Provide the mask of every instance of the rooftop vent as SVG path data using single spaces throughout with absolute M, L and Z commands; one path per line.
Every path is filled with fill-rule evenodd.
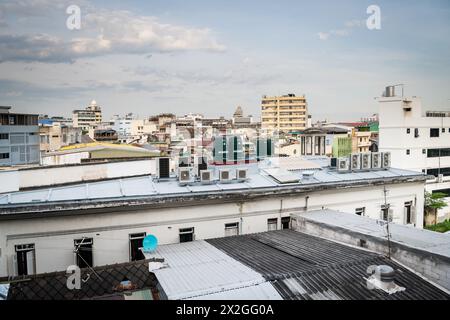
M 302 176 L 303 180 L 310 180 L 312 179 L 314 175 L 314 171 L 304 171 L 303 173 L 302 171 Z
M 394 282 L 396 274 L 395 270 L 391 267 L 387 265 L 379 265 L 377 266 L 371 266 L 367 271 L 371 276 L 367 279 L 367 286 L 369 290 L 377 289 L 382 290 L 389 294 L 392 294 L 403 291 L 406 289 L 398 285 Z

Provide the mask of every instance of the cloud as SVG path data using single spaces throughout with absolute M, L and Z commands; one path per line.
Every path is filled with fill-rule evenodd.
M 328 39 L 330 35 L 329 33 L 321 32 L 319 32 L 318 35 L 320 40 L 328 40 Z
M 345 37 L 350 35 L 351 31 L 351 29 L 358 28 L 366 25 L 364 20 L 359 20 L 353 19 L 355 20 L 346 21 L 344 24 L 345 27 L 342 29 L 336 29 L 325 32 L 320 32 L 316 35 L 318 35 L 320 40 L 326 41 L 327 40 L 332 36 Z
M 0 61 L 20 61 L 61 62 L 70 63 L 79 58 L 113 54 L 144 54 L 148 56 L 151 52 L 169 52 L 199 50 L 203 51 L 220 52 L 225 50 L 225 46 L 218 43 L 210 29 L 190 27 L 170 24 L 160 22 L 156 17 L 140 16 L 128 11 L 112 10 L 96 10 L 95 12 L 91 12 L 82 17 L 82 25 L 77 37 L 69 40 L 47 34 L 24 34 L 20 35 L 0 34 Z

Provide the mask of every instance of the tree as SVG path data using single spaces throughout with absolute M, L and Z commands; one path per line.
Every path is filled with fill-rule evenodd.
M 433 193 L 425 192 L 425 225 L 436 224 L 437 222 L 437 210 L 441 209 L 447 206 L 447 203 L 442 199 L 448 196 L 446 194 L 437 192 L 438 193 Z

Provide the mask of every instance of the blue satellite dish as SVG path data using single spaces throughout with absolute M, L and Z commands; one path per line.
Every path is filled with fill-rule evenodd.
M 150 251 L 154 251 L 156 248 L 158 244 L 158 242 L 157 238 L 153 235 L 148 235 L 144 238 L 143 243 L 143 251 L 149 252 Z

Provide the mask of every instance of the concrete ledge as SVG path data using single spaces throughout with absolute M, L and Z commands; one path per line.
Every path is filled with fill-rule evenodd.
M 352 214 L 328 210 L 322 210 L 293 215 L 292 229 L 347 244 L 361 247 L 388 256 L 390 251 L 390 256 L 394 259 L 416 271 L 430 281 L 450 290 L 450 236 L 446 234 L 441 234 L 408 226 L 389 224 L 391 238 L 388 242 L 386 228 L 378 224 L 376 220 L 359 216 Z

